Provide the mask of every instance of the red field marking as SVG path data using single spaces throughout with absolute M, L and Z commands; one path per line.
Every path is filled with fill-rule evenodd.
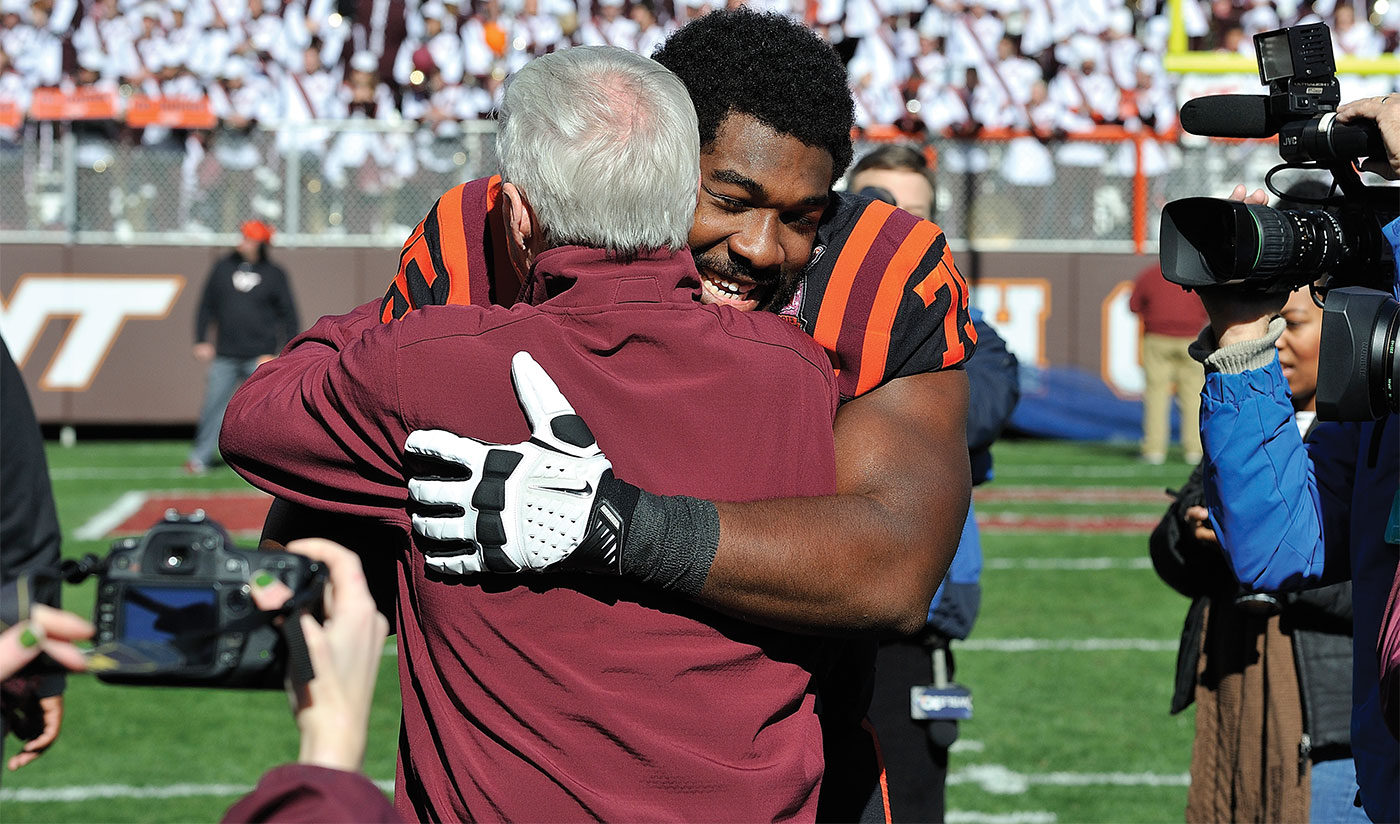
M 1112 532 L 1139 533 L 1150 532 L 1160 520 L 1159 515 L 1124 515 L 1120 516 L 1072 515 L 1025 515 L 1010 513 L 985 514 L 977 513 L 978 527 L 999 531 L 1026 532 L 1107 533 Z
M 1047 502 L 1084 503 L 1167 503 L 1171 500 L 1162 488 L 1124 487 L 1090 487 L 1070 488 L 1050 486 L 991 486 L 974 489 L 974 497 L 977 502 Z
M 110 532 L 114 535 L 132 535 L 142 533 L 163 519 L 165 512 L 172 508 L 185 515 L 202 508 L 208 517 L 224 526 L 230 533 L 255 536 L 260 534 L 273 497 L 258 490 L 234 491 L 170 493 L 148 493 L 146 500 L 139 509 Z

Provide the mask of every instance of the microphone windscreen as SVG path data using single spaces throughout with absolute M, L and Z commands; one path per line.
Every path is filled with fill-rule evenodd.
M 1277 127 L 1270 127 L 1268 112 L 1268 98 L 1260 95 L 1214 95 L 1195 98 L 1187 101 L 1180 110 L 1180 122 L 1183 129 L 1192 134 L 1204 136 L 1236 138 L 1262 138 L 1277 135 Z

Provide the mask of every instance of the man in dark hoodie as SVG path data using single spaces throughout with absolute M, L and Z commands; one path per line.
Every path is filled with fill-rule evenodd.
M 209 275 L 200 300 L 195 327 L 194 357 L 209 366 L 205 398 L 193 443 L 185 468 L 189 474 L 203 474 L 214 459 L 224 411 L 231 396 L 260 363 L 273 357 L 299 330 L 297 312 L 286 272 L 270 260 L 268 253 L 273 231 L 266 223 L 254 220 L 243 223 L 240 243 L 216 263 Z M 211 323 L 215 337 L 211 343 Z

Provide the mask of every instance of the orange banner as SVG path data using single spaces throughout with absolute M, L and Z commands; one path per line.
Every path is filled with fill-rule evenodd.
M 30 114 L 36 120 L 55 121 L 109 119 L 117 119 L 117 96 L 116 91 L 92 88 L 80 88 L 68 92 L 55 88 L 41 88 L 34 91 Z
M 172 128 L 201 129 L 213 128 L 217 121 L 207 98 L 153 97 L 138 94 L 128 101 L 126 121 L 132 127 L 161 126 Z
M 23 121 L 23 112 L 19 105 L 15 101 L 0 99 L 0 128 L 13 129 L 18 129 L 21 125 Z

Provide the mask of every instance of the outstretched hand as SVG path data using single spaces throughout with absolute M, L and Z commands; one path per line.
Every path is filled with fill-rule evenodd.
M 440 465 L 449 465 L 455 477 L 415 476 L 408 481 L 409 496 L 420 506 L 459 509 L 462 515 L 412 515 L 413 530 L 421 536 L 446 543 L 443 550 L 427 552 L 426 565 L 440 572 L 454 574 L 536 572 L 561 569 L 620 573 L 621 520 L 609 506 L 600 506 L 600 485 L 611 477 L 611 466 L 588 427 L 541 366 L 526 352 L 518 352 L 512 359 L 511 373 L 514 390 L 532 431 L 528 441 L 508 445 L 492 444 L 440 430 L 419 430 L 408 435 L 405 452 Z

